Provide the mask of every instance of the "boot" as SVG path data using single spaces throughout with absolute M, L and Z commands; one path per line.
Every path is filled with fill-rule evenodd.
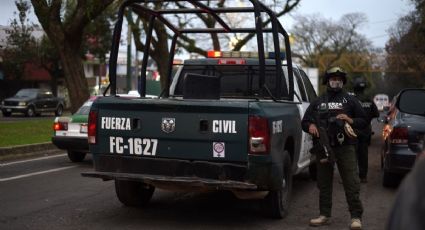
M 362 228 L 361 220 L 358 218 L 352 218 L 351 220 L 350 229 L 353 230 L 361 230 Z
M 321 215 L 317 218 L 311 219 L 310 222 L 310 226 L 319 226 L 326 225 L 330 224 L 330 217 L 326 217 L 326 216 Z

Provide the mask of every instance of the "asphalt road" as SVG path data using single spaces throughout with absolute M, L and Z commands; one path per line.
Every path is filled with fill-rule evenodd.
M 262 214 L 257 201 L 245 201 L 234 198 L 232 194 L 226 192 L 202 193 L 179 193 L 160 190 L 156 190 L 149 206 L 143 209 L 125 207 L 115 197 L 114 184 L 110 181 L 104 182 L 99 179 L 80 177 L 81 172 L 91 171 L 92 166 L 90 158 L 79 164 L 71 163 L 64 153 L 53 157 L 33 159 L 21 162 L 4 163 L 0 164 L 0 229 L 135 229 L 319 229 L 307 226 L 309 219 L 318 215 L 318 193 L 314 181 L 309 180 L 307 174 L 300 175 L 294 181 L 290 213 L 284 220 L 275 220 L 266 218 Z M 364 229 L 383 229 L 393 200 L 397 189 L 382 188 L 382 174 L 380 170 L 379 150 L 381 142 L 380 137 L 377 133 L 373 138 L 370 149 L 369 183 L 361 185 L 361 197 L 365 210 L 363 217 Z M 321 229 L 347 229 L 350 220 L 342 186 L 339 182 L 339 174 L 335 172 L 334 183 L 333 216 L 332 224 Z M 375 124 L 375 132 L 379 133 L 377 125 Z

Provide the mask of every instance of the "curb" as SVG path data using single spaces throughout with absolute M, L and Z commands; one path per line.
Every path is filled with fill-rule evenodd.
M 42 155 L 49 155 L 56 154 L 64 151 L 59 149 L 50 142 L 33 144 L 5 147 L 0 147 L 0 161 L 4 161 L 18 159 L 26 158 L 28 157 Z

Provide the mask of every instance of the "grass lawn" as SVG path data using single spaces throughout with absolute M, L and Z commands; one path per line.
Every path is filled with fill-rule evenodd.
M 29 144 L 49 142 L 53 134 L 52 126 L 53 124 L 53 119 L 49 119 L 45 120 L 27 120 L 7 122 L 0 122 L 0 147 L 7 147 L 11 146 Z

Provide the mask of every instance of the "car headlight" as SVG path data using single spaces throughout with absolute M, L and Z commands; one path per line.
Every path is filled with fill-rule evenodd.
M 26 102 L 19 102 L 19 106 L 26 106 Z

